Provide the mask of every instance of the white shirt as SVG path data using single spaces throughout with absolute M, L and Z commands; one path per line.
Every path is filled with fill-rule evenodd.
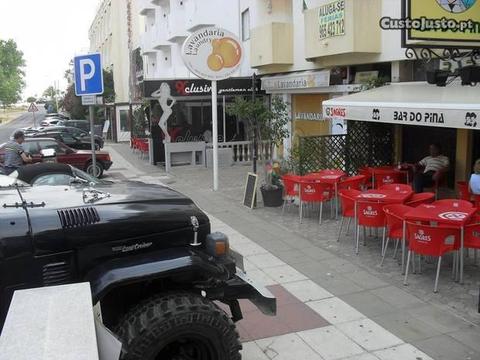
M 473 194 L 480 195 L 480 175 L 478 174 L 472 174 L 469 183 L 471 191 Z
M 434 171 L 435 172 L 439 170 L 445 169 L 449 167 L 449 158 L 443 155 L 440 155 L 435 157 L 429 156 L 428 156 L 422 159 L 419 163 L 420 165 L 425 167 L 424 173 L 426 173 L 430 171 Z

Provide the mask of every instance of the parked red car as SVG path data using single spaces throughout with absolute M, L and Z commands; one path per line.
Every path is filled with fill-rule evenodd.
M 26 138 L 24 143 L 22 145 L 25 151 L 31 155 L 34 163 L 38 162 L 42 162 L 42 157 L 39 151 L 46 149 L 54 149 L 56 153 L 56 161 L 60 163 L 65 163 L 83 170 L 92 175 L 93 174 L 92 157 L 92 152 L 89 150 L 76 150 L 69 147 L 62 143 L 50 138 Z M 112 163 L 110 155 L 107 151 L 96 151 L 96 157 L 97 175 L 98 177 L 102 176 L 103 172 L 111 167 Z M 5 143 L 0 146 L 0 163 L 3 164 L 4 158 L 4 151 Z

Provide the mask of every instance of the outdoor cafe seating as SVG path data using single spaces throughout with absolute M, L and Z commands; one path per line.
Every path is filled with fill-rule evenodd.
M 401 267 L 401 273 L 405 275 L 404 281 L 407 286 L 410 269 L 415 263 L 419 268 L 424 257 L 438 257 L 437 270 L 435 278 L 434 291 L 438 291 L 439 270 L 446 254 L 453 253 L 452 273 L 456 281 L 463 284 L 464 254 L 469 249 L 475 249 L 475 260 L 480 244 L 480 215 L 476 214 L 480 201 L 480 197 L 469 194 L 467 183 L 459 184 L 459 199 L 447 199 L 437 200 L 434 192 L 414 193 L 410 185 L 406 183 L 409 179 L 406 173 L 391 167 L 364 168 L 358 170 L 360 174 L 348 177 L 342 170 L 328 170 L 318 171 L 301 176 L 297 175 L 286 175 L 282 177 L 284 185 L 284 206 L 282 214 L 287 206 L 299 200 L 299 214 L 300 222 L 314 210 L 318 212 L 318 223 L 322 224 L 324 203 L 330 202 L 332 217 L 336 216 L 337 210 L 333 208 L 334 203 L 339 208 L 341 216 L 337 241 L 349 234 L 351 223 L 354 223 L 353 245 L 354 251 L 358 256 L 362 234 L 364 244 L 368 241 L 367 230 L 376 232 L 377 236 L 381 233 L 381 267 L 390 256 L 388 250 L 391 243 L 395 244 L 392 258 L 396 259 L 401 244 L 400 259 Z M 388 176 L 400 181 L 391 183 Z

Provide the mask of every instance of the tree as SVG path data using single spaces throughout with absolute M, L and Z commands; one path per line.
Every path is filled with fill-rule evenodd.
M 35 97 L 31 96 L 29 97 L 28 97 L 26 101 L 29 103 L 37 102 L 36 101 L 37 99 Z
M 23 68 L 25 64 L 22 52 L 18 50 L 15 41 L 11 40 L 0 40 L 0 101 L 4 107 L 5 107 L 18 101 L 21 97 L 21 93 L 25 85 Z
M 287 127 L 289 119 L 287 105 L 280 97 L 273 97 L 270 106 L 261 99 L 257 99 L 254 101 L 245 99 L 241 97 L 236 97 L 233 103 L 227 107 L 227 114 L 236 116 L 247 122 L 247 129 L 250 140 L 255 136 L 260 140 L 267 141 L 270 147 L 269 153 L 273 156 L 273 150 L 274 146 L 279 147 L 282 143 L 284 138 L 289 137 L 289 131 Z M 265 188 L 274 188 L 278 186 L 278 181 L 273 177 L 274 173 L 269 170 L 265 175 L 265 179 L 266 183 Z M 273 162 L 271 158 L 266 165 L 265 170 L 272 167 Z
M 57 91 L 53 86 L 49 86 L 43 93 L 43 96 L 52 100 L 54 99 L 57 93 Z

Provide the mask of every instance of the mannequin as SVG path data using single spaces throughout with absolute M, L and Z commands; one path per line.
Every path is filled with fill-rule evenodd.
M 171 91 L 170 86 L 166 83 L 162 83 L 159 88 L 159 89 L 152 93 L 151 96 L 157 99 L 163 112 L 158 123 L 159 126 L 164 134 L 164 142 L 170 142 L 171 138 L 168 132 L 168 118 L 173 114 L 172 108 L 177 101 L 171 96 Z

